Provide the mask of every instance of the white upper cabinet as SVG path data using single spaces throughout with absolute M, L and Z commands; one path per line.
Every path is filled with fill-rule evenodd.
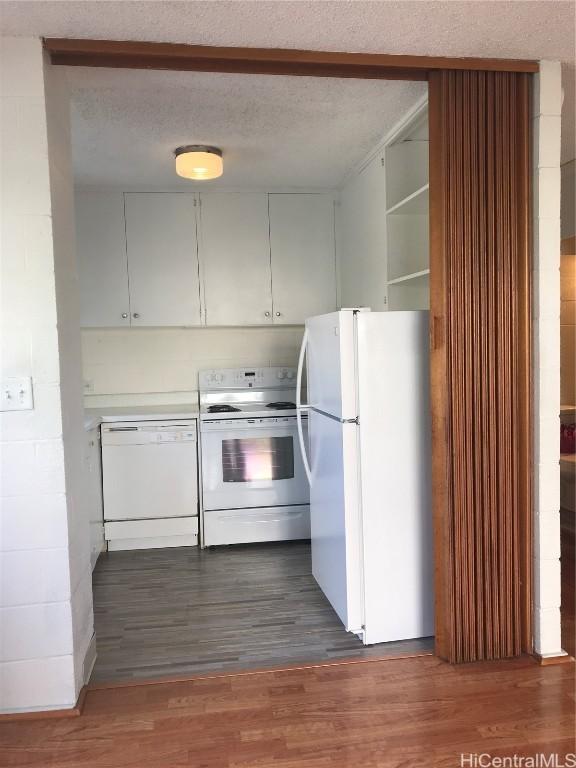
M 78 267 L 80 280 L 81 324 L 86 327 L 126 326 L 130 324 L 130 318 L 124 216 L 124 199 L 122 193 L 80 192 L 75 195 Z
M 187 193 L 129 193 L 125 195 L 126 227 L 131 314 L 131 325 L 136 326 L 192 326 L 201 324 L 200 300 L 195 209 L 195 195 Z
M 201 195 L 199 249 L 204 288 L 205 316 L 207 325 L 260 325 L 272 322 L 272 303 L 271 292 L 269 231 L 267 204 L 267 195 L 258 193 L 211 192 Z
M 386 263 L 386 196 L 385 173 L 380 153 L 356 176 L 349 180 L 342 191 L 339 206 L 337 210 L 338 224 L 338 243 L 340 282 L 340 304 L 345 307 L 366 306 L 377 312 L 386 309 L 387 276 Z
M 206 193 L 141 193 L 89 192 L 77 195 L 77 228 L 83 326 L 216 326 L 302 324 L 307 317 L 336 309 L 336 275 L 334 229 L 334 200 L 332 194 L 232 192 L 211 191 Z
M 274 323 L 289 324 L 303 324 L 307 317 L 334 311 L 336 307 L 336 275 L 334 229 L 334 200 L 330 194 L 292 194 L 274 193 L 269 195 L 270 247 L 272 275 L 273 313 Z

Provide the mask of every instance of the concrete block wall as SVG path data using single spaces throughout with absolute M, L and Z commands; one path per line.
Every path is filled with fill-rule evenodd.
M 89 523 L 86 512 L 84 449 L 85 442 L 80 317 L 80 300 L 79 281 L 76 257 L 76 236 L 71 138 L 70 106 L 64 71 L 45 62 L 45 87 L 49 156 L 50 185 L 52 212 L 52 227 L 59 355 L 60 384 L 67 506 L 70 577 L 74 655 L 75 690 L 80 690 L 95 658 Z
M 560 509 L 559 440 L 560 387 L 560 128 L 562 99 L 560 62 L 540 61 L 540 73 L 535 76 L 533 102 L 533 222 L 534 244 L 533 275 L 534 297 L 533 308 L 534 347 L 533 351 L 534 423 L 534 639 L 536 652 L 544 656 L 562 655 L 560 623 Z
M 84 530 L 77 513 L 82 492 L 74 454 L 82 455 L 77 427 L 82 418 L 79 378 L 79 322 L 74 327 L 73 291 L 67 283 L 74 268 L 73 228 L 68 217 L 72 186 L 67 105 L 63 88 L 44 60 L 41 40 L 3 38 L 0 43 L 0 104 L 1 340 L 1 376 L 32 376 L 34 395 L 34 410 L 0 413 L 0 712 L 73 707 L 83 681 L 84 655 L 93 633 L 91 596 L 84 579 Z

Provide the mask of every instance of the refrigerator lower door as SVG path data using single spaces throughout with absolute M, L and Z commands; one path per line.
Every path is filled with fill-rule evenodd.
M 358 317 L 358 369 L 364 558 L 365 642 L 370 644 L 428 636 L 434 634 L 433 561 L 431 495 L 431 450 L 430 427 L 428 312 L 407 311 L 375 313 Z
M 361 538 L 361 513 L 358 480 L 358 425 L 338 421 L 312 410 L 309 413 L 309 428 L 312 477 L 310 503 L 311 519 L 312 571 L 315 579 L 347 630 L 361 634 L 363 621 Z

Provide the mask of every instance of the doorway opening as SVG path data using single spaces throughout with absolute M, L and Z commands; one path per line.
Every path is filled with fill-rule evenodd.
M 261 461 L 263 455 L 238 450 L 239 435 L 230 432 L 213 452 L 198 397 L 202 375 L 225 376 L 225 371 L 285 376 L 274 400 L 297 400 L 294 380 L 305 319 L 347 307 L 370 307 L 373 312 L 424 310 L 429 306 L 427 84 L 422 82 L 71 68 L 67 72 L 71 96 L 86 407 L 91 417 L 106 421 L 94 428 L 102 437 L 103 470 L 92 452 L 93 481 L 92 541 L 97 659 L 92 680 L 103 682 L 428 653 L 433 653 L 432 632 L 365 646 L 357 633 L 348 631 L 313 576 L 309 533 L 293 532 L 294 518 L 268 542 L 265 534 L 239 535 L 223 522 L 214 549 L 206 526 L 214 512 L 271 509 L 275 519 L 308 500 L 252 501 L 245 493 L 244 461 Z M 158 456 L 164 451 L 166 476 L 181 462 L 170 453 L 187 433 L 197 435 L 198 514 L 177 512 L 174 500 L 155 485 Z M 224 152 L 224 175 L 213 182 L 188 182 L 174 174 L 172 151 L 190 143 L 218 145 Z M 235 461 L 226 489 L 226 503 L 210 509 L 208 475 L 224 461 Z M 428 414 L 407 421 L 415 443 L 427 447 Z M 130 446 L 155 457 L 145 471 L 132 461 Z M 295 431 L 290 437 L 289 466 L 298 466 L 300 450 Z M 393 512 L 381 498 L 382 514 L 402 519 L 404 501 L 397 500 Z M 103 517 L 97 491 L 103 471 Z M 431 530 L 421 545 L 432 554 Z M 174 421 L 180 431 L 172 443 Z

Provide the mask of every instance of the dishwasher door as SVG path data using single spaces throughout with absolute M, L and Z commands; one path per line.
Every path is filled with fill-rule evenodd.
M 136 520 L 197 516 L 198 511 L 197 440 L 196 422 L 182 422 L 174 423 L 167 422 L 115 423 L 102 425 L 102 445 L 104 516 L 105 521 Z

